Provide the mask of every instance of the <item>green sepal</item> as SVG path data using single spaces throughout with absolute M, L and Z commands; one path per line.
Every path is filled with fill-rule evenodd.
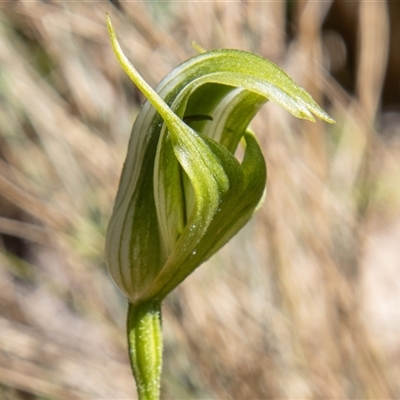
M 297 117 L 314 120 L 312 113 L 329 122 L 334 122 L 312 99 L 303 89 L 274 64 L 254 54 L 236 50 L 216 50 L 202 53 L 184 62 L 163 79 L 155 91 L 149 86 L 122 53 L 108 18 L 108 27 L 114 50 L 122 67 L 148 99 L 135 121 L 117 196 L 107 234 L 106 249 L 107 265 L 116 283 L 133 304 L 164 297 L 189 274 L 223 245 L 248 221 L 263 196 L 266 177 L 266 169 L 259 145 L 248 127 L 251 120 L 262 105 L 269 99 L 281 105 Z M 244 143 L 245 155 L 241 164 L 233 155 L 239 143 Z

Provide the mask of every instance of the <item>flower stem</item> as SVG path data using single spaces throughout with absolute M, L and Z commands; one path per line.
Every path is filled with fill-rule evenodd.
M 132 371 L 136 381 L 139 400 L 159 400 L 160 396 L 160 383 L 162 363 L 162 339 L 161 316 L 161 302 L 152 300 L 147 302 L 136 305 L 129 303 L 127 321 L 127 328 L 129 352 L 130 360 Z

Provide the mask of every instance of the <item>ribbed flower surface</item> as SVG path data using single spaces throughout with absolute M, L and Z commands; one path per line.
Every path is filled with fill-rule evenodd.
M 248 125 L 265 101 L 270 100 L 281 105 L 297 117 L 313 120 L 313 114 L 327 122 L 334 122 L 313 100 L 309 94 L 299 87 L 277 66 L 257 55 L 239 50 L 216 50 L 202 53 L 184 62 L 163 79 L 155 90 L 148 85 L 125 57 L 120 49 L 109 21 L 109 30 L 115 52 L 123 68 L 147 98 L 134 124 L 117 195 L 107 233 L 106 248 L 106 260 L 111 276 L 132 305 L 155 299 L 160 301 L 197 267 L 217 251 L 248 222 L 263 196 L 266 179 L 266 165 L 259 145 Z M 237 146 L 244 146 L 244 159 L 240 163 L 234 155 Z

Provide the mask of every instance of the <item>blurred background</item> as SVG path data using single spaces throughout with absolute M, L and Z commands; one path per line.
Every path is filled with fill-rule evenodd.
M 254 51 L 278 64 L 312 95 L 338 123 L 299 121 L 274 104 L 266 104 L 252 124 L 264 149 L 269 171 L 267 200 L 251 222 L 220 252 L 193 274 L 164 302 L 165 343 L 162 394 L 163 399 L 379 399 L 400 398 L 400 47 L 400 2 L 349 0 L 251 2 L 105 1 L 29 1 L 0 2 L 0 398 L 8 400 L 135 399 L 135 386 L 128 363 L 125 334 L 126 303 L 109 277 L 103 259 L 104 238 L 132 125 L 143 98 L 119 66 L 111 50 L 105 24 L 105 13 L 109 12 L 123 49 L 143 76 L 153 87 L 178 64 L 196 53 L 190 44 L 193 40 L 206 49 L 225 47 Z

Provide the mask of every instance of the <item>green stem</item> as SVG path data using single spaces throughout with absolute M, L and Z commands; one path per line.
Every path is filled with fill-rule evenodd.
M 161 302 L 155 300 L 136 305 L 129 303 L 127 321 L 127 328 L 129 352 L 131 367 L 136 381 L 139 400 L 159 400 L 160 396 L 160 383 L 162 363 L 162 339 L 161 316 Z

